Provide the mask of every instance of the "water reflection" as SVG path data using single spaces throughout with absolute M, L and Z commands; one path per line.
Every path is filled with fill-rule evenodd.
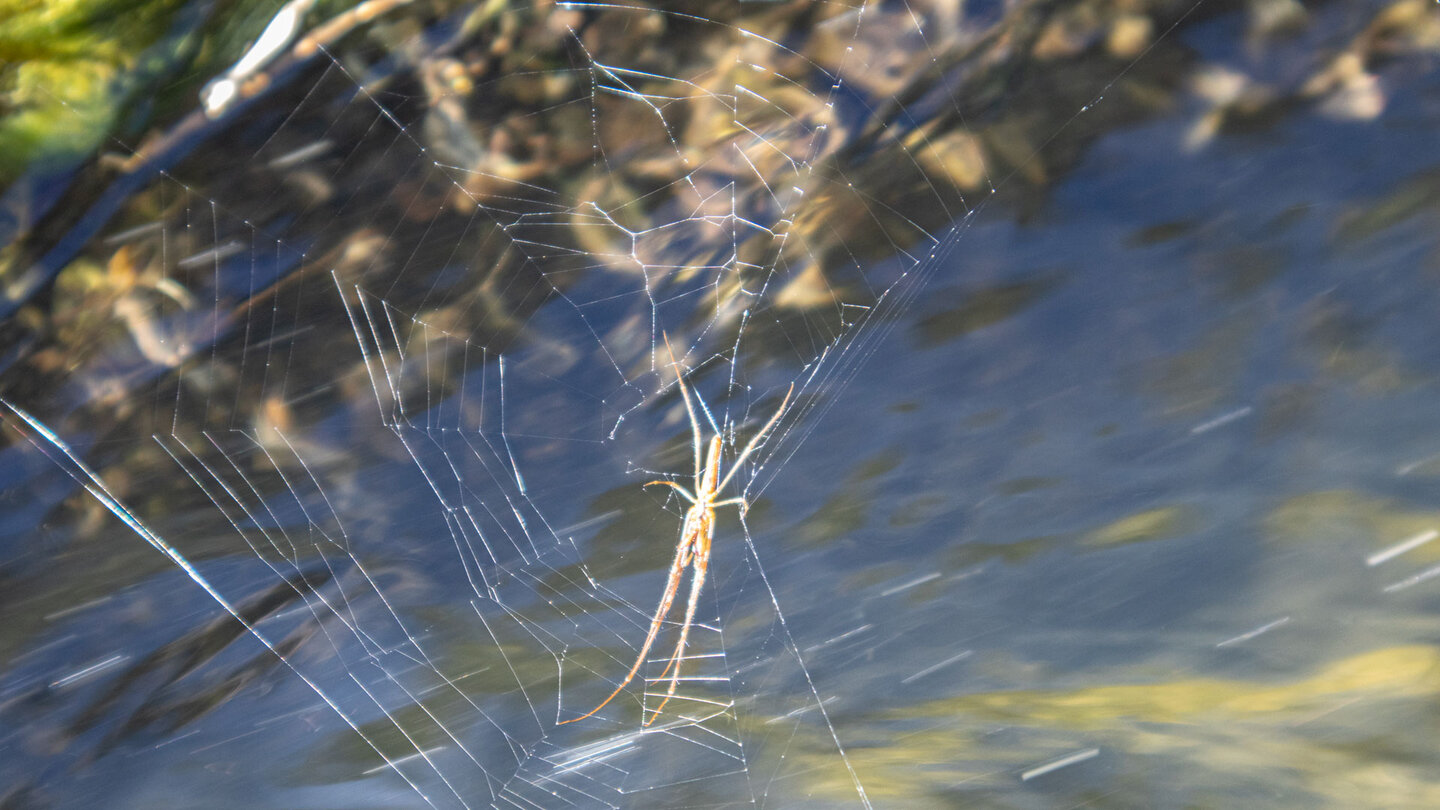
M 718 424 L 753 425 L 788 382 L 820 368 L 756 486 L 749 518 L 718 523 L 708 648 L 725 652 L 724 686 L 694 693 L 734 701 L 735 781 L 671 784 L 708 754 L 648 740 L 647 758 L 625 761 L 612 802 L 845 803 L 859 798 L 817 706 L 823 706 L 872 801 L 909 806 L 1433 804 L 1432 758 L 1419 733 L 1435 665 L 1428 603 L 1431 542 L 1366 563 L 1433 529 L 1434 241 L 1434 9 L 1407 1 L 1354 9 L 1170 4 L 1123 10 L 1082 3 L 992 9 L 881 3 L 860 13 L 803 3 L 715 8 L 691 18 L 659 11 L 505 6 L 394 14 L 198 131 L 157 117 L 154 140 L 78 170 L 53 208 L 37 198 L 4 256 L 11 289 L 4 393 L 75 443 L 117 494 L 272 628 L 298 667 L 333 689 L 350 727 L 11 430 L 8 534 L 0 707 L 19 755 L 3 768 L 6 803 L 137 806 L 211 795 L 217 804 L 421 806 L 418 754 L 452 781 L 433 802 L 500 805 L 618 730 L 613 724 L 556 733 L 552 714 L 606 683 L 648 610 L 684 508 L 639 484 L 689 466 L 684 414 L 654 353 L 659 327 L 681 336 Z

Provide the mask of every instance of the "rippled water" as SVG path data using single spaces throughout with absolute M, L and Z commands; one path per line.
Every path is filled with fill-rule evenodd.
M 378 653 L 372 670 L 318 643 L 338 625 L 306 614 L 305 595 L 342 603 L 380 651 L 424 647 L 462 689 L 385 704 L 395 715 L 444 714 L 476 744 L 467 760 L 442 738 L 407 742 L 449 750 L 436 768 L 479 806 L 515 772 L 513 745 L 533 752 L 639 724 L 633 700 L 605 726 L 552 726 L 622 671 L 658 593 L 684 505 L 640 485 L 690 464 L 684 420 L 665 368 L 653 368 L 651 312 L 699 329 L 681 342 L 705 361 L 744 337 L 738 384 L 722 360 L 692 375 L 717 414 L 755 428 L 791 380 L 824 368 L 759 469 L 745 526 L 722 513 L 707 592 L 722 626 L 742 790 L 669 785 L 703 756 L 678 746 L 623 766 L 618 803 L 853 804 L 912 807 L 1434 807 L 1440 795 L 1429 720 L 1440 659 L 1434 616 L 1440 434 L 1436 215 L 1440 187 L 1434 9 L 1403 3 L 1315 7 L 1289 34 L 1212 3 L 1155 16 L 1178 24 L 1138 56 L 1064 60 L 1064 36 L 1031 47 L 1056 63 L 991 102 L 1031 128 L 1000 115 L 983 153 L 992 172 L 977 193 L 945 175 L 949 220 L 908 193 L 943 179 L 858 135 L 871 120 L 896 137 L 980 108 L 953 95 L 976 87 L 943 71 L 909 75 L 912 118 L 860 117 L 838 159 L 871 206 L 800 208 L 811 259 L 847 247 L 861 270 L 821 288 L 860 309 L 866 285 L 889 296 L 874 317 L 829 316 L 826 306 L 735 327 L 702 285 L 647 286 L 651 302 L 598 252 L 519 263 L 490 224 L 426 195 L 411 166 L 419 150 L 343 101 L 324 137 L 373 162 L 347 187 L 346 149 L 313 176 L 352 196 L 269 200 L 241 161 L 204 188 L 184 184 L 218 159 L 202 150 L 126 202 L 164 223 L 172 244 L 221 234 L 211 214 L 264 213 L 242 235 L 238 275 L 214 280 L 216 302 L 162 322 L 155 347 L 201 340 L 174 369 L 144 351 L 142 317 L 125 332 L 75 316 L 39 339 L 17 339 L 3 394 L 73 442 L 137 512 L 270 633 L 355 716 L 370 746 L 168 560 L 132 534 L 7 421 L 3 523 L 2 797 L 9 806 L 425 806 L 376 754 L 407 745 L 364 693 L 405 670 Z M 599 621 L 614 658 L 589 652 L 583 630 L 558 659 L 486 610 L 415 456 L 461 459 L 455 425 L 497 403 L 494 353 L 507 356 L 506 427 L 464 470 L 498 507 L 509 461 L 524 472 L 525 537 L 497 556 L 500 592 L 536 578 L 514 616 L 547 606 Z M 273 458 L 286 452 L 233 431 L 284 425 L 350 541 L 347 553 L 298 553 L 295 573 L 268 568 L 238 536 L 284 525 L 296 539 L 331 522 Z M 403 415 L 434 444 L 406 449 L 383 429 L 352 323 L 378 344 L 390 318 L 411 357 L 436 357 L 410 392 L 427 403 Z M 32 258 L 80 239 L 51 300 L 64 302 L 119 221 L 91 238 L 75 220 L 18 244 Z M 273 512 L 227 515 L 202 466 L 180 467 L 165 451 L 228 464 Z M 412 181 L 415 197 L 390 232 L 367 206 Z M 707 235 L 653 236 L 665 257 L 711 255 Z M 612 625 L 587 576 L 638 608 L 638 620 Z M 887 7 L 876 7 L 875 30 L 839 40 L 885 54 Z M 358 86 L 335 65 L 297 85 L 315 91 Z M 307 101 L 282 94 L 251 124 L 259 130 Z M 322 271 L 354 269 L 375 310 Z M 624 197 L 670 170 L 625 168 Z M 430 115 L 412 129 L 463 152 Z M 1368 71 L 1330 76 L 1348 47 Z M 882 229 L 843 215 L 904 211 Z M 801 271 L 772 255 L 768 278 L 788 281 Z M 467 286 L 490 259 L 497 268 L 481 296 Z M 795 50 L 823 54 L 822 43 L 796 35 Z M 541 174 L 571 204 L 582 192 Z M 916 210 L 885 207 L 884 188 Z

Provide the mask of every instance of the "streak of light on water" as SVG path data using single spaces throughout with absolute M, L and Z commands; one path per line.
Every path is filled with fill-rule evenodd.
M 802 652 L 807 654 L 839 642 L 865 632 L 875 626 L 871 623 L 867 623 L 806 648 Z
M 112 667 L 128 659 L 129 656 L 117 654 L 57 679 L 49 684 L 53 688 L 61 688 L 75 683 Z
M 1099 748 L 1091 748 L 1068 755 L 1032 769 L 1026 771 L 1021 774 L 1021 781 L 1028 781 L 1072 765 L 1092 759 L 1099 754 Z
M 1440 575 L 1440 564 L 1422 571 L 1405 579 L 1391 584 L 1383 588 L 1383 593 L 1393 593 L 1403 590 Z
M 99 598 L 90 600 L 47 614 L 43 618 L 47 621 L 52 621 L 105 603 L 111 600 L 113 596 L 104 596 Z
M 1217 648 L 1221 648 L 1244 642 L 1252 639 L 1281 626 L 1287 624 L 1290 620 L 1290 616 L 1285 616 L 1242 634 L 1233 637 L 1220 642 L 1215 645 Z
M 1421 546 L 1440 536 L 1440 531 L 1432 529 L 1413 536 L 1390 547 L 1365 558 L 1367 566 L 1374 567 Z
M 937 571 L 916 578 L 885 590 L 880 593 L 881 596 L 888 596 L 903 592 L 938 578 L 942 575 Z
M 901 684 L 907 684 L 931 674 L 968 657 L 973 654 L 973 650 L 966 650 L 940 662 L 925 668 L 901 680 Z
M 1189 433 L 1196 435 L 1218 428 L 1242 418 L 1253 412 L 1253 407 L 1246 406 L 1221 415 L 1191 428 Z
M 556 535 L 563 536 L 586 529 L 595 525 L 600 524 L 620 515 L 622 510 L 611 510 L 601 514 L 555 530 Z

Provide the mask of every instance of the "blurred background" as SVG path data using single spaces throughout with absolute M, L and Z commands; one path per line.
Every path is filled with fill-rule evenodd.
M 403 2 L 0 2 L 0 454 L 0 807 L 853 806 L 902 807 L 1436 807 L 1440 800 L 1434 733 L 1440 681 L 1440 375 L 1440 229 L 1440 9 L 1424 0 L 1299 3 L 1288 0 L 604 4 Z M 619 684 L 649 626 L 687 504 L 647 480 L 693 484 L 689 426 L 663 336 L 733 456 L 795 384 L 796 398 L 732 491 L 752 508 L 721 512 L 682 699 L 641 733 L 655 700 L 634 683 L 597 717 L 560 727 Z M 646 672 L 656 680 L 677 631 L 667 625 Z

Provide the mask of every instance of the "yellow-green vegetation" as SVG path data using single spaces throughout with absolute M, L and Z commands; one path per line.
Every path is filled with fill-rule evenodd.
M 1338 543 L 1355 554 L 1357 560 L 1362 556 L 1382 551 L 1415 536 L 1440 527 L 1440 509 L 1408 509 L 1393 500 L 1352 491 L 1329 491 L 1297 495 L 1279 505 L 1267 519 L 1267 534 L 1280 541 L 1330 545 Z M 1425 543 L 1408 552 L 1405 558 L 1419 562 L 1433 561 L 1440 553 L 1440 542 Z
M 122 124 L 138 128 L 146 122 L 132 118 L 139 98 L 151 103 L 178 98 L 192 103 L 199 87 L 243 54 L 285 2 L 221 3 L 212 11 L 188 6 L 181 0 L 0 0 L 0 186 L 7 185 L 29 166 L 61 165 L 92 153 Z M 332 0 L 318 4 L 311 17 L 338 14 L 355 4 L 352 0 Z M 126 139 L 138 138 L 138 131 L 126 134 Z
M 1250 722 L 1287 727 L 1312 715 L 1357 699 L 1372 700 L 1434 696 L 1440 689 L 1434 675 L 1440 672 L 1440 648 L 1415 645 L 1376 650 L 1327 664 L 1312 676 L 1281 682 L 1193 678 L 1157 683 L 1105 685 L 1068 690 L 999 692 L 942 699 L 944 715 L 964 714 L 983 721 L 1026 724 L 1085 731 L 1107 731 L 1132 723 L 1191 724 L 1201 726 Z M 903 710 L 904 716 L 936 716 L 937 705 L 926 704 Z
M 999 691 L 942 698 L 871 717 L 875 745 L 866 745 L 849 722 L 849 757 L 877 806 L 954 807 L 957 794 L 989 797 L 984 807 L 1026 806 L 1021 773 L 1077 751 L 1096 747 L 1104 758 L 1098 784 L 1110 807 L 1147 806 L 1156 795 L 1189 797 L 1191 807 L 1440 807 L 1440 782 L 1424 754 L 1427 720 L 1440 688 L 1440 649 L 1424 644 L 1377 649 L 1322 665 L 1312 673 L 1272 679 L 1181 678 L 1163 682 L 1091 684 L 1070 689 Z M 804 791 L 841 802 L 853 795 L 853 787 L 820 728 L 787 743 L 790 766 L 800 773 Z M 1058 777 L 1071 780 L 1075 796 L 1088 795 L 1084 777 Z M 1415 739 L 1405 737 L 1406 717 L 1414 721 Z M 1373 748 L 1383 738 L 1387 751 Z
M 136 67 L 146 48 L 163 36 L 180 4 L 177 0 L 0 0 L 0 127 L 0 185 L 5 185 L 32 163 L 57 161 L 91 152 L 107 133 L 128 99 L 124 75 Z
M 1137 512 L 1086 533 L 1082 542 L 1089 546 L 1111 546 L 1166 539 L 1182 534 L 1194 525 L 1194 518 L 1185 508 L 1177 506 L 1165 506 Z

